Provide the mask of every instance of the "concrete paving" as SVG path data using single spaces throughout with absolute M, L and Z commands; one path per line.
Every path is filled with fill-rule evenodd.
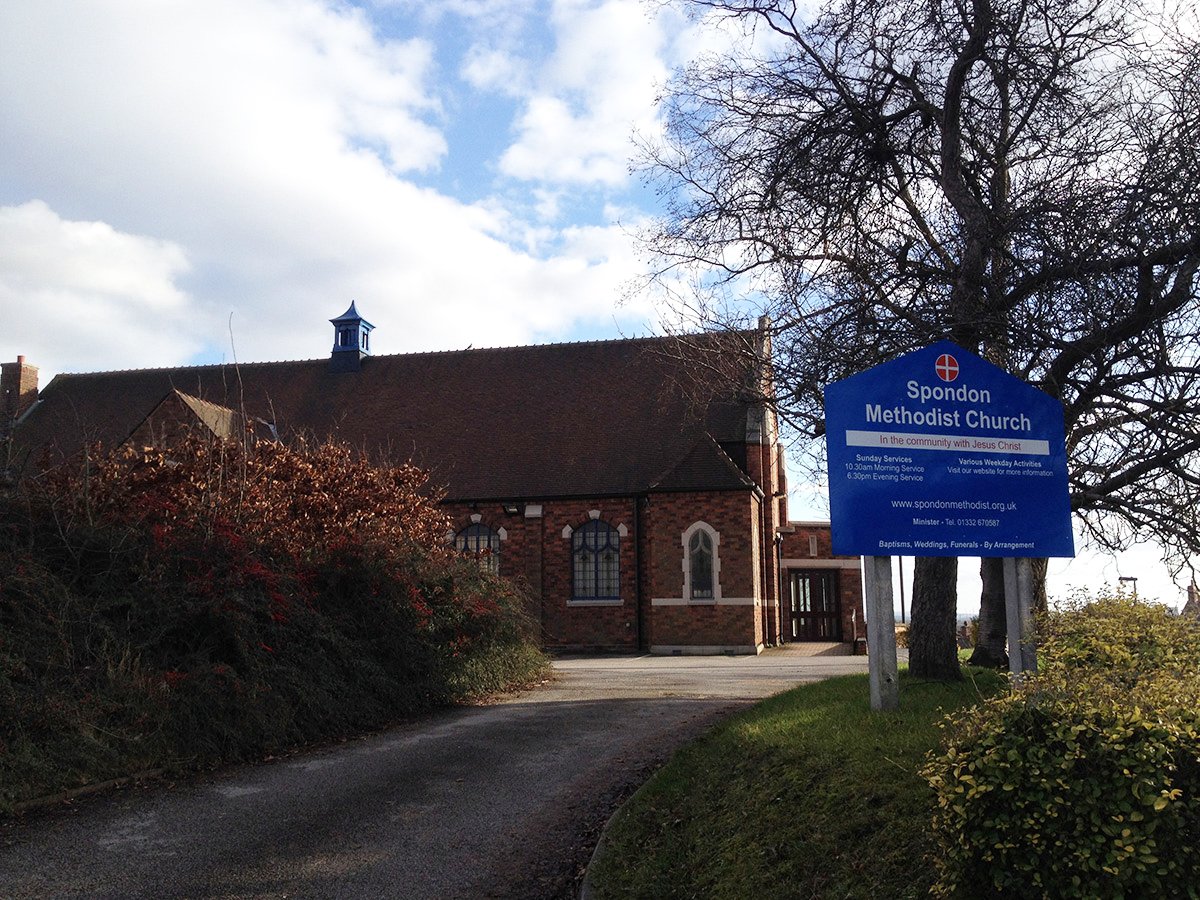
M 806 655 L 784 648 L 752 657 L 573 657 L 556 660 L 557 681 L 488 706 L 456 709 L 343 744 L 181 782 L 129 789 L 7 821 L 0 828 L 0 897 L 216 898 L 271 897 L 527 898 L 572 896 L 600 829 L 615 807 L 680 745 L 698 735 L 723 715 L 799 683 L 866 669 L 866 657 Z
M 558 689 L 569 694 L 634 698 L 667 697 L 702 699 L 757 700 L 805 683 L 839 675 L 867 672 L 867 657 L 841 654 L 813 655 L 802 645 L 790 645 L 784 648 L 768 650 L 757 656 L 675 656 L 565 657 L 556 661 L 556 669 L 565 676 Z

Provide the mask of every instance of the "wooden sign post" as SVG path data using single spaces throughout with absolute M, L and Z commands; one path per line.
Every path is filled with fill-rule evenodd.
M 1004 558 L 1003 562 L 1010 673 L 1018 680 L 1024 673 L 1037 671 L 1036 648 L 1032 634 L 1032 624 L 1033 582 L 1031 560 L 1027 558 Z
M 897 655 L 893 601 L 891 556 L 868 556 L 863 558 L 865 577 L 865 597 L 867 628 L 870 705 L 874 711 L 890 711 L 898 709 L 899 701 Z

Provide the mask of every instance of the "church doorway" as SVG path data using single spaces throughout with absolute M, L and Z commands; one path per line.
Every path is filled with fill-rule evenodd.
M 802 641 L 838 642 L 842 640 L 841 615 L 838 586 L 838 571 L 829 569 L 815 570 L 802 570 L 790 569 L 788 573 L 788 589 L 789 641 Z

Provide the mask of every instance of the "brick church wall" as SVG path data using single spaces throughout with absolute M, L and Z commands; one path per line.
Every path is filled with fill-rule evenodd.
M 660 652 L 689 652 L 701 647 L 754 652 L 763 645 L 762 608 L 763 587 L 760 569 L 760 545 L 756 527 L 759 520 L 759 499 L 751 490 L 743 491 L 651 494 L 645 518 L 649 547 L 649 607 L 646 615 L 649 647 Z M 717 600 L 691 601 L 685 597 L 683 533 L 694 524 L 703 521 L 719 535 L 716 547 L 720 596 Z
M 773 543 L 764 545 L 761 525 L 774 519 L 777 503 L 768 504 L 753 491 L 662 493 L 638 500 L 631 498 L 553 500 L 519 505 L 510 513 L 499 503 L 445 504 L 456 532 L 472 524 L 472 516 L 498 533 L 503 528 L 499 572 L 527 588 L 530 599 L 529 613 L 540 626 L 543 644 L 549 648 L 635 651 L 641 648 L 664 652 L 756 651 L 788 634 L 773 599 L 778 592 Z M 849 642 L 864 623 L 859 558 L 832 556 L 830 529 L 826 523 L 792 523 L 779 529 L 784 568 L 837 570 L 843 639 Z M 562 533 L 588 522 L 592 509 L 613 526 L 626 528 L 620 543 L 620 601 L 574 601 L 572 598 L 572 541 Z M 714 601 L 685 601 L 683 533 L 696 522 L 706 522 L 718 535 L 720 599 Z
M 544 628 L 548 646 L 637 650 L 637 558 L 633 498 L 614 500 L 574 500 L 549 503 L 544 507 Z M 626 533 L 620 540 L 620 602 L 615 604 L 607 601 L 577 601 L 573 599 L 572 538 L 563 536 L 564 528 L 576 529 L 590 521 L 590 510 L 600 510 L 599 518 L 616 528 L 624 526 Z
M 550 648 L 636 651 L 641 646 L 691 651 L 703 647 L 753 652 L 764 644 L 759 523 L 762 502 L 751 490 L 731 492 L 665 493 L 645 498 L 639 516 L 634 498 L 552 500 L 537 504 L 520 504 L 514 514 L 498 503 L 445 503 L 455 533 L 477 521 L 502 534 L 499 573 L 525 586 L 530 596 L 530 614 L 540 623 L 543 643 Z M 572 595 L 572 540 L 563 536 L 565 528 L 576 529 L 590 520 L 592 510 L 616 529 L 623 525 L 626 533 L 620 540 L 620 601 L 576 601 Z M 721 596 L 718 602 L 684 603 L 684 531 L 699 520 L 709 524 L 719 535 L 717 550 Z M 675 602 L 655 606 L 655 597 Z M 642 610 L 639 618 L 639 567 Z
M 540 625 L 543 645 L 549 648 L 636 650 L 638 646 L 637 578 L 638 558 L 633 498 L 609 499 L 579 499 L 548 501 L 538 504 L 520 504 L 516 513 L 507 513 L 501 503 L 445 504 L 456 533 L 472 523 L 471 515 L 479 515 L 479 521 L 496 531 L 505 528 L 500 553 L 500 574 L 525 586 L 530 594 L 530 613 Z M 620 599 L 616 601 L 573 599 L 572 538 L 562 534 L 568 526 L 572 531 L 591 520 L 591 511 L 599 510 L 599 518 L 616 528 L 623 526 L 626 533 L 620 540 Z

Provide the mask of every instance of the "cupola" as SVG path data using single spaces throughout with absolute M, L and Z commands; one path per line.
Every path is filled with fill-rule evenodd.
M 329 367 L 331 372 L 350 372 L 359 371 L 362 359 L 370 355 L 369 334 L 375 327 L 360 316 L 353 301 L 346 312 L 330 321 L 334 325 L 335 337 Z

